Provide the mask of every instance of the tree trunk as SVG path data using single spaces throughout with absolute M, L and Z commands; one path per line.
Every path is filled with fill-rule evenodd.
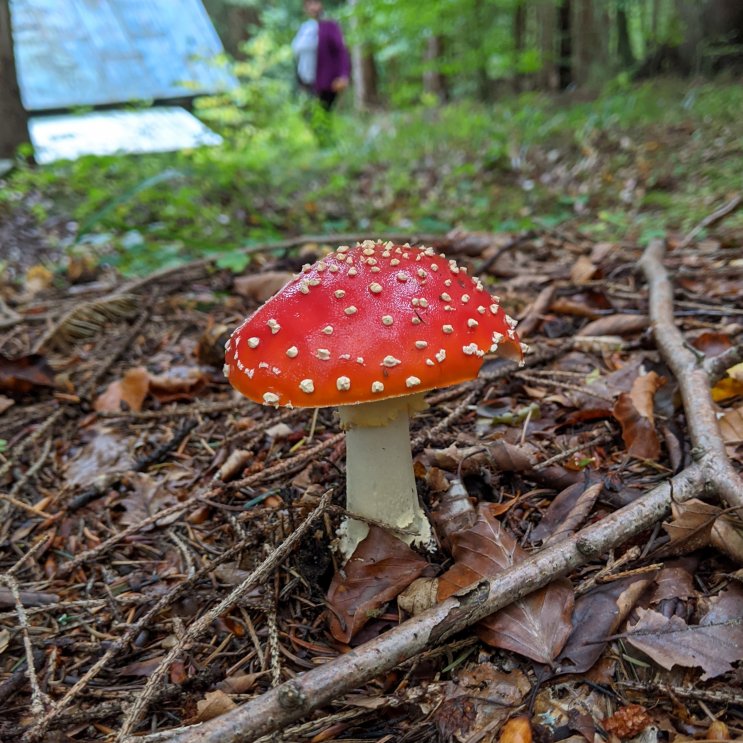
M 573 81 L 572 60 L 572 4 L 571 0 L 562 0 L 558 10 L 559 57 L 558 68 L 558 72 L 559 88 L 563 90 L 567 89 Z
M 353 44 L 350 51 L 352 70 L 352 79 L 354 91 L 354 99 L 357 110 L 365 110 L 377 104 L 379 100 L 378 91 L 378 80 L 376 64 L 372 52 L 364 42 Z M 351 27 L 353 32 L 356 36 L 360 26 L 358 16 L 355 12 L 351 17 Z M 354 8 L 358 7 L 358 0 L 349 0 L 349 5 Z
M 13 156 L 17 147 L 22 144 L 29 141 L 27 121 L 27 115 L 23 107 L 16 72 L 10 16 L 9 0 L 0 0 L 0 157 L 8 158 Z
M 445 75 L 439 69 L 439 62 L 444 52 L 444 38 L 438 35 L 432 35 L 427 38 L 424 54 L 425 65 L 426 65 L 423 75 L 423 86 L 424 92 L 436 96 L 440 101 L 445 102 L 448 98 L 448 82 Z
M 541 89 L 554 90 L 558 87 L 558 77 L 555 63 L 556 55 L 555 45 L 557 20 L 554 3 L 550 0 L 542 0 L 537 8 L 538 42 L 542 65 L 538 75 L 538 84 Z
M 518 93 L 522 91 L 524 82 L 523 76 L 518 71 L 518 65 L 520 61 L 522 53 L 526 47 L 526 9 L 522 1 L 514 8 L 513 25 L 514 49 L 514 66 L 515 70 L 513 79 L 514 91 Z
M 593 0 L 577 0 L 575 11 L 575 61 L 574 74 L 575 82 L 579 85 L 585 85 L 592 79 L 592 72 L 597 62 L 597 57 L 601 52 L 594 21 L 593 6 Z
M 623 68 L 631 68 L 635 63 L 635 58 L 633 53 L 629 31 L 628 17 L 624 5 L 620 4 L 617 8 L 616 22 L 617 26 L 617 50 L 620 62 Z

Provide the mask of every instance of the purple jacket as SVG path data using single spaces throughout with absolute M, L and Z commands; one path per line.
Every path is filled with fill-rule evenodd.
M 340 26 L 333 20 L 319 20 L 318 35 L 317 70 L 314 88 L 317 93 L 330 91 L 334 80 L 341 77 L 350 78 L 351 67 L 349 54 L 345 44 Z

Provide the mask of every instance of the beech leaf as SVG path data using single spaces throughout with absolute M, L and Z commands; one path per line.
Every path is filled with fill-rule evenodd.
M 478 634 L 483 641 L 493 646 L 513 651 L 540 663 L 551 664 L 564 645 L 571 631 L 570 619 L 574 603 L 573 591 L 568 581 L 560 579 L 484 619 L 478 625 Z M 438 595 L 439 601 L 482 578 L 491 578 L 525 559 L 527 554 L 505 530 L 496 519 L 488 503 L 479 505 L 477 521 L 472 528 L 463 530 L 450 536 L 455 565 L 440 577 Z
M 425 570 L 429 564 L 407 545 L 379 527 L 370 526 L 369 534 L 358 546 L 344 567 L 343 572 L 336 573 L 332 580 L 327 597 L 330 608 L 330 631 L 335 639 L 345 643 L 349 642 L 379 609 L 393 599 Z
M 49 365 L 45 357 L 39 354 L 33 354 L 14 359 L 9 358 L 0 353 L 0 390 L 21 393 L 27 393 L 37 387 L 54 387 L 54 372 Z
M 655 429 L 653 409 L 653 400 L 655 393 L 667 380 L 652 371 L 647 374 L 638 376 L 633 383 L 630 393 L 621 393 L 614 404 L 613 415 L 620 424 L 622 429 L 622 436 L 629 453 L 633 456 L 643 459 L 657 460 L 660 452 L 660 443 L 658 435 Z
M 134 367 L 126 372 L 121 380 L 116 380 L 109 385 L 104 393 L 97 398 L 94 403 L 94 409 L 99 412 L 119 412 L 123 401 L 133 412 L 139 412 L 149 391 L 150 377 L 145 367 Z
M 639 619 L 626 636 L 627 641 L 634 647 L 643 652 L 668 671 L 675 665 L 686 667 L 701 667 L 704 672 L 702 680 L 714 678 L 732 670 L 732 663 L 743 658 L 743 627 L 739 621 L 743 613 L 743 589 L 735 586 L 722 593 L 711 602 L 710 608 L 698 625 L 688 625 L 685 620 L 678 616 L 667 617 L 653 610 L 638 609 Z

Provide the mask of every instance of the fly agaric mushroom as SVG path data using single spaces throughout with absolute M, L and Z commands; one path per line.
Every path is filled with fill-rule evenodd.
M 503 311 L 496 296 L 490 296 L 479 279 L 468 277 L 466 269 L 430 248 L 366 241 L 354 247 L 343 246 L 302 271 L 234 331 L 226 346 L 225 374 L 236 389 L 254 401 L 276 407 L 339 407 L 341 425 L 346 431 L 347 481 L 347 511 L 390 526 L 409 544 L 427 544 L 431 536 L 430 524 L 418 502 L 409 437 L 409 414 L 425 408 L 423 392 L 476 378 L 486 352 L 521 360 L 523 348 L 515 332 L 516 322 Z M 348 558 L 369 531 L 366 523 L 350 518 L 341 528 L 341 552 Z

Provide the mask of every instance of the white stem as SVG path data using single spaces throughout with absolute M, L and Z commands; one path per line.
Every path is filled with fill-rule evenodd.
M 378 414 L 382 403 L 365 404 L 340 408 L 341 421 L 346 430 L 347 484 L 347 509 L 352 513 L 412 533 L 404 534 L 392 531 L 397 537 L 409 544 L 427 544 L 431 537 L 430 525 L 419 503 L 414 476 L 409 433 L 408 401 L 395 402 L 386 408 L 381 421 Z M 369 532 L 368 524 L 349 518 L 341 528 L 341 551 L 347 559 Z M 373 419 L 369 425 L 367 414 Z

